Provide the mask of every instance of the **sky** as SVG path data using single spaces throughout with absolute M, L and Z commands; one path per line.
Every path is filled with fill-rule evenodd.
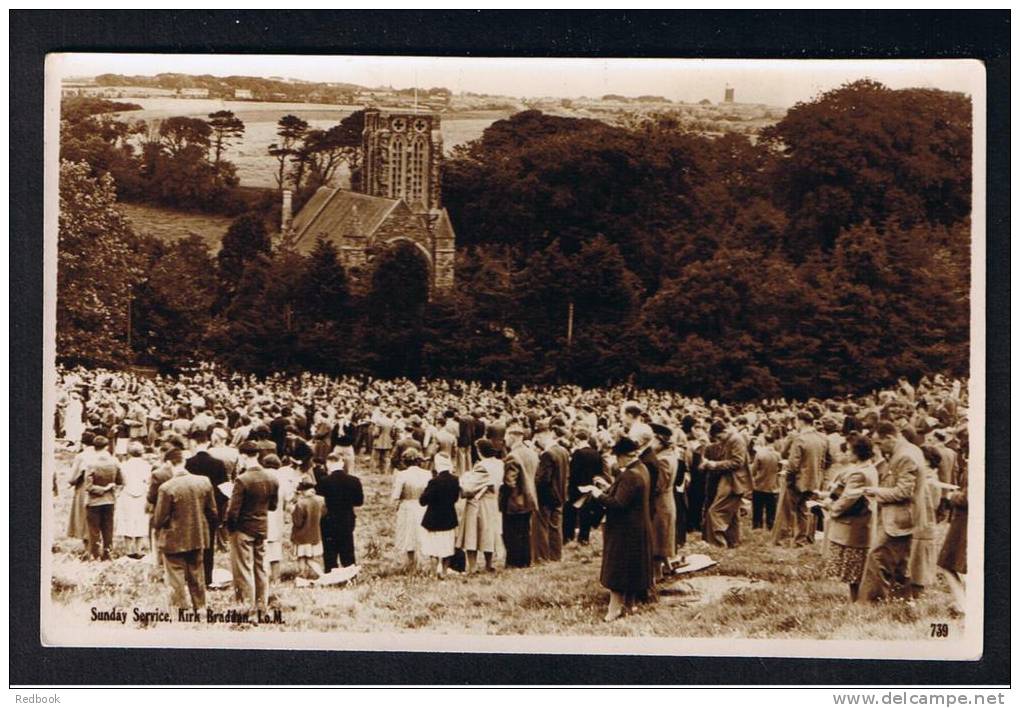
M 293 78 L 311 81 L 352 83 L 372 87 L 391 85 L 395 88 L 444 86 L 457 93 L 464 91 L 520 97 L 595 97 L 610 93 L 631 96 L 650 94 L 686 102 L 721 101 L 726 85 L 735 89 L 735 101 L 787 107 L 849 81 L 869 77 L 894 88 L 925 87 L 973 93 L 975 83 L 984 79 L 983 66 L 974 60 L 766 60 L 530 58 L 375 57 L 272 55 L 58 54 L 51 65 L 62 77 L 83 77 L 106 73 L 152 75 L 165 72 Z

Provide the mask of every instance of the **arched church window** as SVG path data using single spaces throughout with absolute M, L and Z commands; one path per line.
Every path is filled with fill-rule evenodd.
M 429 147 L 427 141 L 424 137 L 420 136 L 414 140 L 412 147 L 411 176 L 411 191 L 410 198 L 412 202 L 426 203 L 426 195 L 428 152 Z
M 407 196 L 406 173 L 407 152 L 404 138 L 400 136 L 394 136 L 391 141 L 390 150 L 390 173 L 391 177 L 390 181 L 389 190 L 391 198 L 402 198 Z

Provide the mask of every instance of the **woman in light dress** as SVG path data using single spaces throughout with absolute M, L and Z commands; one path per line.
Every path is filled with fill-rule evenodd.
M 78 450 L 82 441 L 82 435 L 85 429 L 83 417 L 84 407 L 80 396 L 76 391 L 72 391 L 64 408 L 63 421 L 64 437 L 70 443 L 73 450 Z
M 481 459 L 460 478 L 461 495 L 466 501 L 458 528 L 457 546 L 465 552 L 467 575 L 475 572 L 478 551 L 484 553 L 486 572 L 494 572 L 493 560 L 501 529 L 501 523 L 497 499 L 497 492 L 503 480 L 503 462 L 499 458 L 492 442 L 483 438 L 476 441 L 476 448 Z
M 264 560 L 271 582 L 277 582 L 280 577 L 280 567 L 283 557 L 283 543 L 285 508 L 294 496 L 296 492 L 300 474 L 290 466 L 284 466 L 277 455 L 271 453 L 266 455 L 262 462 L 262 466 L 272 475 L 276 478 L 278 485 L 278 496 L 276 509 L 267 512 L 267 528 Z
M 406 554 L 406 569 L 409 573 L 416 568 L 417 554 L 421 550 L 420 535 L 420 528 L 425 509 L 418 501 L 431 479 L 431 473 L 421 467 L 422 455 L 417 448 L 409 448 L 402 453 L 401 460 L 403 468 L 395 472 L 391 496 L 391 500 L 397 503 L 396 525 L 394 543 L 397 552 Z
M 115 511 L 115 523 L 116 535 L 124 537 L 128 545 L 127 555 L 132 558 L 142 558 L 148 550 L 146 546 L 149 532 L 149 517 L 146 511 L 146 497 L 151 474 L 151 464 L 143 458 L 144 448 L 140 442 L 132 441 L 128 447 L 129 458 L 121 466 L 121 471 L 124 481 L 124 486 L 117 500 Z

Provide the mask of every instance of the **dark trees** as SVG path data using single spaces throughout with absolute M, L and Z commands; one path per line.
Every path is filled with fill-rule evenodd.
M 231 111 L 224 110 L 209 114 L 209 119 L 208 123 L 211 129 L 211 146 L 213 154 L 213 166 L 220 166 L 223 151 L 244 134 L 246 125 Z
M 109 174 L 94 178 L 87 164 L 62 161 L 60 169 L 57 282 L 58 287 L 56 336 L 58 356 L 63 360 L 104 365 L 119 365 L 129 362 L 131 357 L 128 345 L 128 325 L 130 314 L 131 289 L 142 277 L 137 238 L 117 208 L 113 181 Z

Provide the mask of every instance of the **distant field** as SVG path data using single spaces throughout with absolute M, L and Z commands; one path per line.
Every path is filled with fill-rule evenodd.
M 276 162 L 267 152 L 269 145 L 277 141 L 276 123 L 284 115 L 293 114 L 309 122 L 312 128 L 325 129 L 334 125 L 361 106 L 347 106 L 301 103 L 283 103 L 167 98 L 134 98 L 130 100 L 144 109 L 123 114 L 129 120 L 149 120 L 180 116 L 205 117 L 210 113 L 221 110 L 231 110 L 246 124 L 246 131 L 242 142 L 232 147 L 227 153 L 227 158 L 236 165 L 242 186 L 276 187 L 274 178 Z M 509 116 L 508 112 L 471 111 L 443 116 L 442 123 L 445 150 L 449 152 L 454 147 L 480 137 L 485 128 L 495 121 Z M 345 170 L 338 177 L 343 184 L 348 176 Z
M 119 206 L 137 233 L 150 235 L 169 243 L 189 236 L 194 233 L 202 237 L 212 254 L 218 252 L 224 234 L 232 221 L 231 217 L 188 213 L 160 207 L 126 203 L 120 203 Z

